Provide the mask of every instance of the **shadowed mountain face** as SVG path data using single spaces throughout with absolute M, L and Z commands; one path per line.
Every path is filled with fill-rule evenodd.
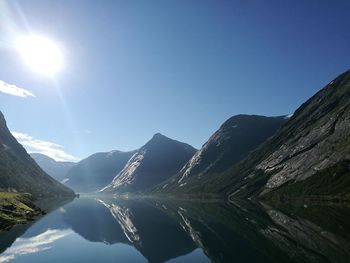
M 103 192 L 108 193 L 120 193 L 141 191 L 152 187 L 166 180 L 180 171 L 184 164 L 192 157 L 196 150 L 192 146 L 168 138 L 158 133 L 153 136 L 153 138 L 137 151 L 128 162 L 121 172 L 117 175 L 109 185 L 103 189 Z
M 251 153 L 242 161 L 214 177 L 198 180 L 191 184 L 191 180 L 178 191 L 189 193 L 214 193 L 232 197 L 248 197 L 261 196 L 278 199 L 283 198 L 293 199 L 302 197 L 322 199 L 349 199 L 350 179 L 350 128 L 350 70 L 330 82 L 327 86 L 312 97 L 297 110 L 287 123 L 280 128 L 275 134 Z
M 154 200 L 84 199 L 75 200 L 71 203 L 49 214 L 34 224 L 23 235 L 20 229 L 0 234 L 1 248 L 0 260 L 9 257 L 18 250 L 28 245 L 32 248 L 34 242 L 50 232 L 62 240 L 59 244 L 51 243 L 44 260 L 52 262 L 62 262 L 64 255 L 68 256 L 70 261 L 78 261 L 91 250 L 96 253 L 89 254 L 89 262 L 101 261 L 112 262 L 123 257 L 121 251 L 113 257 L 103 257 L 118 248 L 117 244 L 124 244 L 135 249 L 133 253 L 140 253 L 147 260 L 135 261 L 156 263 L 167 262 L 218 262 L 222 263 L 241 262 L 280 262 L 295 263 L 299 262 L 320 263 L 326 262 L 347 263 L 350 256 L 350 207 L 334 206 L 321 206 L 308 203 L 291 206 L 273 206 L 248 202 L 225 203 L 219 202 L 181 202 L 173 200 Z M 40 257 L 40 252 L 36 255 L 34 250 L 30 250 L 27 262 L 36 262 Z M 22 235 L 19 241 L 15 241 L 12 248 L 7 250 L 5 246 L 10 246 L 6 239 L 14 240 L 16 235 Z M 96 252 L 96 243 L 100 244 L 98 252 Z M 75 245 L 73 250 L 66 248 Z M 201 252 L 194 257 L 195 252 Z M 131 254 L 126 258 L 132 258 Z
M 196 184 L 197 180 L 223 172 L 248 155 L 248 153 L 254 149 L 277 131 L 288 119 L 286 116 L 276 117 L 269 117 L 253 115 L 238 115 L 230 118 L 217 130 L 203 146 L 186 164 L 176 176 L 159 187 L 166 191 L 170 191 L 173 187 L 178 191 L 182 190 L 176 187 L 181 187 L 189 183 Z
M 32 194 L 36 198 L 40 197 L 59 196 L 63 196 L 65 195 L 70 196 L 74 195 L 73 191 L 58 182 L 46 174 L 29 155 L 24 148 L 20 145 L 7 128 L 5 119 L 0 111 L 0 191 L 8 191 L 27 192 Z
M 347 207 L 333 207 L 310 205 L 273 208 L 267 205 L 261 206 L 253 203 L 225 204 L 193 204 L 188 203 L 167 206 L 167 210 L 177 210 L 178 220 L 192 237 L 196 244 L 204 250 L 206 255 L 214 262 L 232 262 L 232 258 L 239 262 L 346 262 L 350 254 L 350 241 L 347 235 L 350 230 L 350 225 L 347 220 L 350 215 Z M 326 213 L 333 218 L 327 221 Z
M 134 151 L 128 152 L 114 151 L 109 152 L 105 152 L 99 153 L 94 154 L 83 160 L 79 162 L 73 167 L 69 170 L 65 178 L 66 184 L 71 187 L 76 191 L 83 192 L 93 192 L 98 190 L 110 183 L 113 179 L 123 168 L 127 162 L 135 152 Z
M 43 170 L 48 174 L 55 179 L 59 181 L 63 180 L 67 173 L 75 164 L 74 162 L 69 162 L 57 161 L 43 154 L 37 153 L 31 153 L 30 155 Z
M 67 206 L 63 215 L 63 221 L 77 233 L 89 241 L 100 242 L 111 245 L 117 243 L 122 243 L 134 246 L 150 263 L 160 263 L 179 256 L 188 254 L 197 247 L 192 240 L 175 220 L 152 205 L 142 202 L 133 202 L 102 200 L 82 199 Z

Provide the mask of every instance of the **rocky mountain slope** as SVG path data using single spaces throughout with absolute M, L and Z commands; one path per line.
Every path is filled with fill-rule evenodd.
M 48 174 L 55 179 L 59 181 L 62 181 L 65 177 L 67 173 L 75 164 L 76 163 L 72 162 L 57 161 L 43 154 L 37 153 L 31 153 L 30 155 L 43 170 Z
M 180 190 L 189 193 L 209 192 L 229 196 L 230 198 L 262 196 L 273 198 L 298 198 L 302 197 L 315 198 L 338 199 L 349 198 L 350 180 L 350 128 L 350 71 L 347 71 L 332 81 L 300 107 L 286 124 L 278 130 L 276 134 L 264 143 L 242 161 L 213 179 L 205 180 L 195 184 L 190 183 Z
M 58 182 L 46 174 L 29 155 L 26 151 L 17 141 L 12 135 L 8 129 L 3 115 L 0 111 L 0 191 L 7 192 L 26 192 L 32 194 L 34 198 L 54 196 L 72 196 L 74 195 L 73 191 Z
M 92 192 L 100 189 L 110 183 L 113 179 L 123 168 L 131 157 L 135 152 L 133 151 L 128 152 L 114 151 L 109 152 L 103 152 L 94 154 L 79 162 L 73 167 L 69 170 L 65 178 L 66 184 L 74 189 L 74 190 L 82 192 Z
M 128 162 L 121 172 L 115 176 L 113 180 L 109 185 L 102 189 L 102 192 L 106 193 L 110 192 L 119 193 L 141 191 L 153 187 L 178 173 L 185 163 L 192 157 L 196 150 L 190 145 L 173 140 L 158 133 L 153 136 L 153 138 L 137 151 Z
M 189 178 L 194 182 L 208 176 L 212 176 L 226 170 L 245 157 L 260 144 L 275 133 L 277 129 L 281 127 L 289 118 L 285 116 L 275 117 L 269 117 L 253 115 L 236 115 L 227 120 L 194 155 L 181 170 L 178 175 L 173 178 L 160 187 L 165 191 L 186 185 Z

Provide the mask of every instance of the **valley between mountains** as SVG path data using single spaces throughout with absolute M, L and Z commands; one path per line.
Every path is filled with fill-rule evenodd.
M 225 121 L 199 150 L 186 143 L 177 141 L 158 133 L 138 149 L 132 149 L 127 152 L 117 151 L 95 153 L 77 163 L 67 162 L 58 162 L 44 155 L 37 153 L 28 154 L 8 130 L 4 115 L 0 113 L 0 190 L 7 201 L 0 204 L 1 229 L 39 215 L 41 209 L 32 203 L 40 200 L 50 198 L 73 199 L 76 193 L 112 196 L 157 196 L 183 199 L 194 198 L 208 199 L 213 197 L 226 200 L 243 199 L 269 200 L 276 202 L 286 202 L 298 200 L 337 202 L 344 202 L 350 200 L 350 70 L 337 77 L 303 104 L 291 115 L 275 116 L 271 117 L 256 115 L 236 115 Z M 30 212 L 21 217 L 21 208 Z

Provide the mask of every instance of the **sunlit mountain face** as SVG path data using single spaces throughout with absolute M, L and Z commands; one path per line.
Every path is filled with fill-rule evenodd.
M 109 184 L 100 191 L 105 194 L 112 194 L 133 193 L 146 190 L 152 188 L 166 180 L 177 174 L 180 170 L 193 155 L 197 150 L 190 145 L 171 139 L 159 133 L 157 133 L 143 146 L 132 156 L 125 166 L 114 178 Z
M 346 262 L 350 255 L 349 224 L 350 214 L 347 207 L 332 207 L 303 204 L 302 206 L 281 206 L 275 209 L 268 204 L 260 204 L 241 202 L 232 203 L 214 202 L 187 202 L 156 200 L 128 200 L 81 198 L 57 209 L 25 229 L 15 228 L 9 232 L 7 237 L 13 234 L 13 243 L 6 243 L 0 236 L 1 246 L 0 262 L 73 262 L 83 260 L 87 262 L 114 262 L 120 260 L 127 262 L 232 262 L 232 258 L 237 262 Z M 324 219 L 326 213 L 328 220 Z

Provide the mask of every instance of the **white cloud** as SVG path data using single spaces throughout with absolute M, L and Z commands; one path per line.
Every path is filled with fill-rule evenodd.
M 15 96 L 22 97 L 22 98 L 29 97 L 35 97 L 35 95 L 29 91 L 22 88 L 17 87 L 16 85 L 10 84 L 7 83 L 1 80 L 0 81 L 0 92 Z
M 33 138 L 33 137 L 27 134 L 13 131 L 11 131 L 12 135 L 17 139 L 19 143 L 23 145 L 29 153 L 40 153 L 48 156 L 56 160 L 57 161 L 78 161 L 78 158 L 75 157 L 69 154 L 64 151 L 64 147 L 58 144 L 51 142 Z
M 18 238 L 13 245 L 0 255 L 0 262 L 8 262 L 14 260 L 16 257 L 29 254 L 35 253 L 46 250 L 51 249 L 50 245 L 54 242 L 64 237 L 69 234 L 69 232 L 49 229 L 46 231 L 36 236 L 29 238 Z

